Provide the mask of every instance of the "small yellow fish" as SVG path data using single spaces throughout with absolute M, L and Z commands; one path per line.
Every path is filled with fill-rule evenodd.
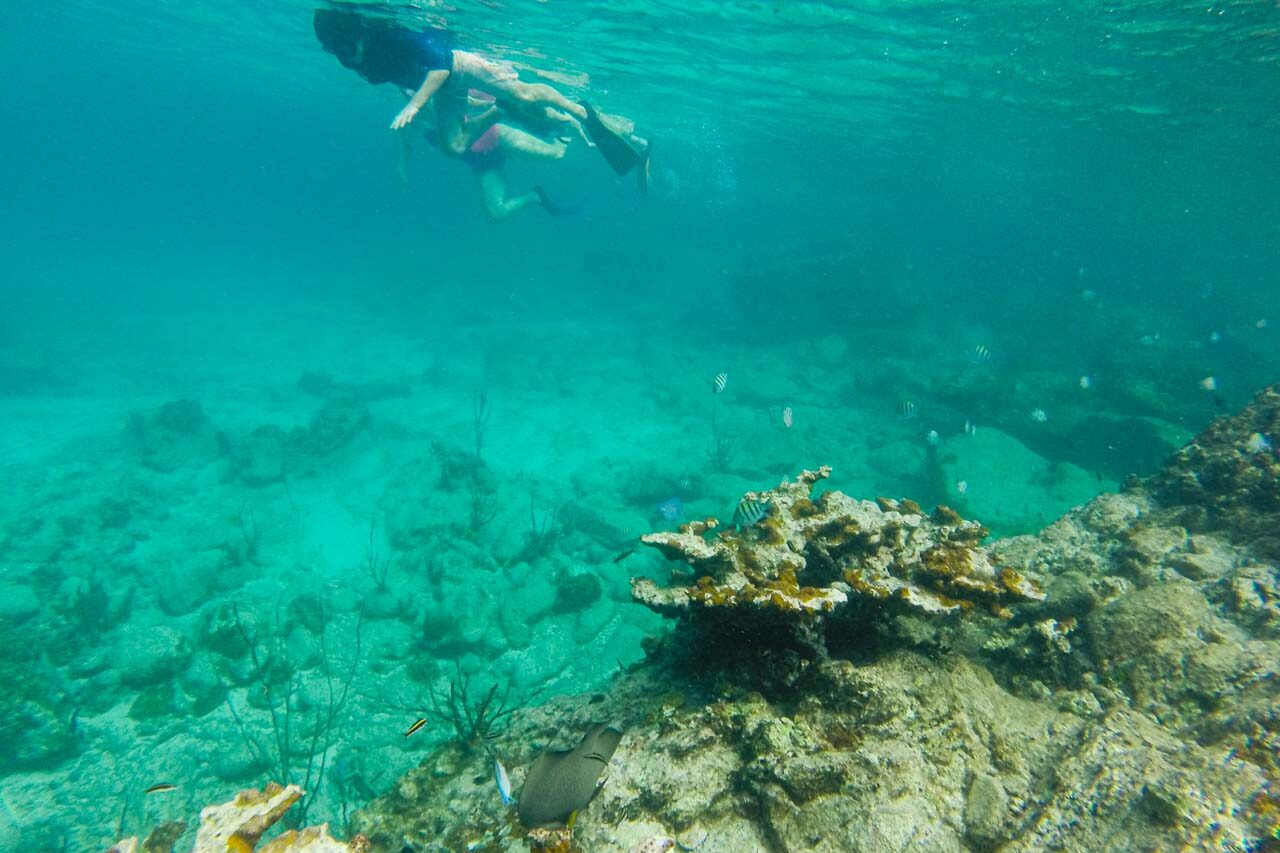
M 415 721 L 408 729 L 403 736 L 407 738 L 417 732 L 426 724 L 427 720 L 426 718 L 420 718 Z
M 145 794 L 163 793 L 176 790 L 177 786 L 171 783 L 159 783 L 151 786 L 145 790 Z

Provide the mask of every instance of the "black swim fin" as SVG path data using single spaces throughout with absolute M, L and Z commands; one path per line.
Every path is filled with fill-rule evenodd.
M 592 106 L 585 101 L 580 103 L 588 115 L 583 125 L 588 135 L 617 175 L 623 176 L 629 173 L 643 158 L 643 151 L 638 151 L 627 139 L 610 128 Z
M 538 196 L 540 204 L 549 215 L 553 216 L 557 216 L 573 214 L 577 212 L 577 208 L 556 202 L 551 199 L 544 188 L 540 185 L 535 185 L 532 190 Z

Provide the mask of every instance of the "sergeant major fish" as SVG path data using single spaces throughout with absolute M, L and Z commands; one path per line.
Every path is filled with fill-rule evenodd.
M 768 514 L 770 502 L 766 500 L 744 498 L 740 501 L 735 510 L 732 523 L 739 530 L 754 525 Z

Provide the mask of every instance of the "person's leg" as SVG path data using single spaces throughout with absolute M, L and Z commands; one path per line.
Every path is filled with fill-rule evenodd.
M 476 172 L 476 180 L 481 193 L 483 205 L 490 220 L 496 222 L 504 220 L 532 204 L 537 205 L 541 204 L 541 197 L 535 192 L 529 192 L 518 196 L 508 197 L 505 177 L 500 169 L 489 169 Z
M 453 51 L 454 78 L 450 85 L 474 87 L 489 93 L 515 111 L 541 109 L 545 107 L 552 107 L 569 115 L 557 117 L 548 113 L 547 117 L 576 124 L 587 117 L 587 110 L 583 105 L 572 101 L 550 85 L 539 83 L 529 83 L 521 81 L 514 67 L 509 63 L 499 63 L 467 51 Z
M 578 135 L 588 147 L 594 148 L 595 144 L 581 123 L 574 117 L 552 107 L 538 104 L 528 105 L 520 101 L 509 101 L 505 102 L 518 114 L 522 111 L 534 113 L 529 119 L 540 125 L 544 125 L 548 122 L 566 124 L 570 130 Z
M 527 83 L 517 79 L 507 83 L 507 92 L 512 97 L 528 105 L 548 105 L 569 114 L 575 118 L 580 120 L 587 118 L 587 111 L 581 104 L 571 101 L 557 90 L 549 85 L 541 83 Z
M 562 159 L 568 146 L 563 142 L 547 142 L 531 134 L 505 124 L 498 124 L 499 144 L 506 153 L 517 153 L 539 159 Z
M 465 99 L 457 97 L 451 92 L 441 92 L 433 99 L 436 113 L 436 123 L 440 150 L 447 155 L 458 156 L 467 150 L 474 141 L 486 128 L 479 129 L 469 126 L 466 120 L 466 104 Z

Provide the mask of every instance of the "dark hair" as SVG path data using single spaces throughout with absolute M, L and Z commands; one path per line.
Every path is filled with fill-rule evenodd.
M 366 28 L 364 17 L 354 10 L 346 9 L 321 8 L 314 11 L 313 22 L 315 34 L 325 50 L 333 54 L 346 64 L 346 60 L 354 56 L 357 51 L 357 45 Z

